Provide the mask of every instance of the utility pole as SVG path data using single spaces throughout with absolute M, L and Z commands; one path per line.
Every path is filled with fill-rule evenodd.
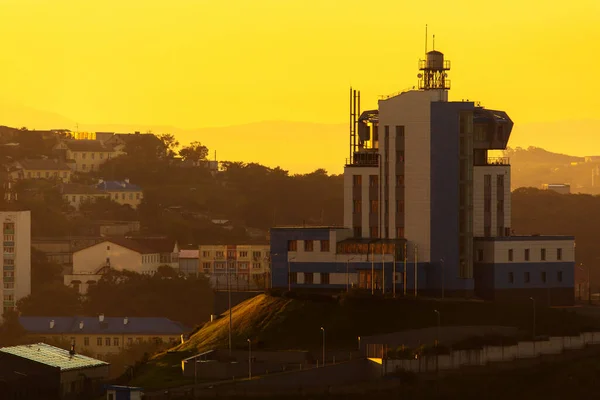
M 396 244 L 394 244 L 393 264 L 393 279 L 392 277 L 393 283 L 393 298 L 396 298 L 396 281 L 397 283 L 396 276 Z
M 444 299 L 445 281 L 445 275 L 444 271 L 445 263 L 444 257 L 440 259 L 441 265 L 441 296 L 442 300 Z
M 403 282 L 403 294 L 406 298 L 407 292 L 407 244 L 405 240 L 404 247 L 404 256 L 403 254 L 404 262 Z
M 297 257 L 293 257 L 288 259 L 288 292 L 292 291 L 291 290 L 291 261 L 295 259 Z
M 252 350 L 251 341 L 252 340 L 248 339 L 247 340 L 249 347 L 248 365 L 249 371 L 249 379 L 252 379 L 252 367 L 251 363 L 252 359 Z
M 588 302 L 591 306 L 592 302 L 591 285 L 591 264 L 588 264 Z
M 371 260 L 372 267 L 371 276 L 371 294 L 374 295 L 374 278 L 375 280 L 374 271 L 374 246 L 372 247 Z
M 533 340 L 535 343 L 536 333 L 536 305 L 535 300 L 533 297 L 529 297 L 532 302 L 533 309 L 532 328 L 532 332 Z
M 322 361 L 323 359 L 322 365 L 324 368 L 325 364 L 325 331 L 324 327 L 321 327 L 322 335 Z

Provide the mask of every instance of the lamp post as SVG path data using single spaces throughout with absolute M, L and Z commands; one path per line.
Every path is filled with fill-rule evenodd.
M 297 257 L 292 257 L 288 259 L 288 291 L 291 291 L 291 261 L 295 259 Z
M 532 323 L 532 332 L 533 340 L 535 343 L 536 333 L 536 306 L 535 299 L 532 297 L 528 298 L 532 301 L 533 314 Z
M 440 327 L 440 313 L 437 309 L 433 311 L 437 314 L 437 320 L 436 337 L 436 341 L 435 346 L 437 347 L 439 343 Z
M 444 272 L 445 262 L 444 258 L 442 258 L 440 259 L 441 265 L 441 296 L 442 300 L 444 299 L 445 285 L 445 276 Z
M 324 368 L 325 364 L 325 331 L 324 327 L 321 327 L 322 335 L 322 361 L 323 359 L 322 365 Z
M 249 379 L 252 379 L 252 366 L 251 368 L 252 353 L 251 340 L 249 339 L 247 339 L 248 344 L 249 348 L 248 364 L 249 372 Z
M 272 290 L 273 286 L 273 279 L 272 260 L 273 256 L 278 256 L 281 254 L 277 253 L 270 253 L 268 260 L 269 270 L 268 270 L 270 281 L 270 287 Z
M 349 258 L 346 263 L 346 292 L 349 292 L 349 262 L 355 259 L 356 257 L 354 256 L 350 258 Z
M 229 351 L 229 355 L 231 358 L 232 350 L 232 317 L 231 296 L 230 271 L 229 270 L 229 259 L 227 263 L 226 262 L 227 269 L 226 274 L 227 272 L 227 278 L 228 296 L 229 318 L 229 330 L 228 337 Z

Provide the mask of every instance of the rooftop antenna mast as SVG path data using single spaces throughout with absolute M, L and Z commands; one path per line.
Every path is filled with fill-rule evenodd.
M 433 46 L 433 50 L 435 50 L 435 33 L 433 36 L 433 45 L 432 43 Z
M 426 23 L 425 38 L 425 54 L 427 54 L 427 47 L 428 31 L 428 27 Z

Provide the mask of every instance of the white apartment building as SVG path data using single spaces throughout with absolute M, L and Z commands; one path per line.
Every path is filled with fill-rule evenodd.
M 14 310 L 18 300 L 31 294 L 31 216 L 30 211 L 5 211 L 0 213 L 0 218 L 3 225 L 3 263 L 2 286 L 1 288 L 3 301 L 3 312 Z
M 201 272 L 209 277 L 214 287 L 221 288 L 227 286 L 227 270 L 229 274 L 230 283 L 234 286 L 264 288 L 269 285 L 270 277 L 270 246 L 266 244 L 257 245 L 250 244 L 246 245 L 199 245 L 198 264 Z

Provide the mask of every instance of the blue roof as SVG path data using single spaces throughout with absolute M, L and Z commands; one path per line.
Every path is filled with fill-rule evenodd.
M 125 191 L 129 192 L 134 191 L 142 191 L 142 189 L 139 185 L 132 184 L 126 181 L 103 181 L 93 186 L 97 189 L 103 191 L 108 191 L 112 192 L 119 191 Z
M 102 323 L 98 317 L 52 317 L 30 316 L 21 316 L 18 320 L 22 326 L 28 333 L 51 334 L 129 334 L 160 335 L 179 335 L 191 331 L 191 329 L 178 322 L 172 321 L 166 318 L 142 317 L 133 317 L 127 318 L 127 325 L 124 317 L 105 317 Z M 51 321 L 55 321 L 51 329 Z M 83 328 L 79 325 L 83 321 Z

